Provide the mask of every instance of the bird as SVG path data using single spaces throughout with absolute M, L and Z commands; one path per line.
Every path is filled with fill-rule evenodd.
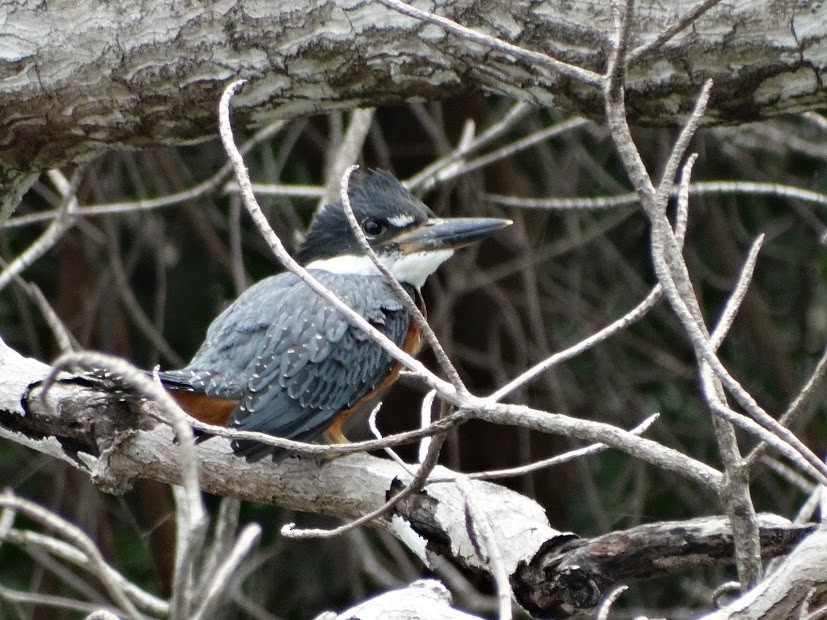
M 347 443 L 342 426 L 351 415 L 371 409 L 398 377 L 403 366 L 291 271 L 265 278 L 247 289 L 209 324 L 204 341 L 184 368 L 159 372 L 160 381 L 183 410 L 199 421 L 306 442 L 324 438 L 329 443 Z M 512 222 L 496 218 L 439 218 L 387 170 L 372 170 L 353 173 L 347 192 L 353 213 L 366 240 L 380 261 L 425 312 L 421 289 L 426 280 L 455 250 L 484 238 Z M 422 347 L 421 329 L 386 278 L 359 243 L 339 199 L 318 209 L 296 254 L 296 260 L 323 285 L 405 351 L 415 356 Z M 235 439 L 230 442 L 234 453 L 252 463 L 269 455 L 277 462 L 290 452 L 247 439 Z

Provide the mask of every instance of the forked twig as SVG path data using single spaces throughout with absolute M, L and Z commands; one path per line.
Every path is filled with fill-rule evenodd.
M 351 175 L 359 166 L 351 166 L 344 171 L 341 180 L 340 197 L 344 211 L 351 229 L 361 248 L 367 255 L 391 287 L 419 327 L 426 340 L 431 347 L 440 366 L 459 395 L 468 393 L 454 366 L 451 362 L 426 319 L 414 300 L 381 261 L 367 240 L 353 212 L 348 193 L 349 181 Z

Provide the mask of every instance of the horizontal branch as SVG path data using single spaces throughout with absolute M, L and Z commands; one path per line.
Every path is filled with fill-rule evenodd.
M 587 540 L 576 538 L 567 541 L 560 537 L 559 543 L 546 545 L 530 564 L 521 566 L 514 580 L 528 589 L 517 596 L 527 609 L 539 615 L 551 613 L 553 617 L 558 618 L 593 609 L 608 590 L 618 583 L 630 579 L 645 579 L 700 566 L 708 566 L 732 561 L 734 546 L 731 525 L 726 517 L 705 517 L 684 521 L 647 524 L 626 530 L 613 532 Z M 786 553 L 814 530 L 816 525 L 796 525 L 775 515 L 759 515 L 761 551 L 765 559 Z
M 497 525 L 491 532 L 518 602 L 540 615 L 592 608 L 617 580 L 667 574 L 678 568 L 711 563 L 732 563 L 732 538 L 723 518 L 648 526 L 609 534 L 590 541 L 551 529 L 543 509 L 531 499 L 500 486 L 482 481 L 467 481 L 473 488 L 475 511 Z M 118 493 L 128 490 L 137 478 L 146 478 L 170 484 L 182 483 L 182 447 L 174 442 L 173 433 L 153 403 L 115 397 L 110 390 L 83 377 L 64 376 L 50 388 L 44 400 L 39 385 L 51 368 L 21 356 L 0 342 L 0 364 L 5 369 L 0 381 L 0 436 L 64 460 L 86 473 L 101 490 Z M 226 438 L 215 437 L 196 447 L 201 489 L 213 494 L 278 505 L 293 509 L 349 519 L 371 512 L 401 490 L 412 476 L 396 463 L 364 455 L 352 455 L 319 464 L 315 459 L 290 458 L 276 464 L 266 460 L 250 464 L 234 455 Z M 447 557 L 472 570 L 488 572 L 491 568 L 483 546 L 467 523 L 468 502 L 449 469 L 438 466 L 424 489 L 401 500 L 392 511 L 372 523 L 393 534 L 429 565 L 435 554 Z M 765 554 L 783 554 L 809 530 L 773 521 L 762 532 Z M 590 580 L 566 580 L 575 565 L 589 571 Z M 687 553 L 680 540 L 693 542 L 695 552 Z
M 36 2 L 14 6 L 4 14 L 3 57 L 0 70 L 0 184 L 22 179 L 24 174 L 92 157 L 105 148 L 136 148 L 206 139 L 216 135 L 214 104 L 228 80 L 243 77 L 250 83 L 234 104 L 238 125 L 348 108 L 395 103 L 409 98 L 438 99 L 465 89 L 498 93 L 537 105 L 558 107 L 594 118 L 603 117 L 599 88 L 554 69 L 564 64 L 599 73 L 605 69 L 611 18 L 608 4 L 595 0 L 536 10 L 533 2 L 445 0 L 427 4 L 433 12 L 481 35 L 470 38 L 400 13 L 378 2 L 322 1 L 298 10 L 288 1 L 203 3 L 125 1 L 109 4 L 85 0 L 42 6 Z M 629 44 L 635 49 L 625 85 L 631 122 L 676 124 L 690 107 L 699 83 L 711 77 L 716 86 L 706 119 L 730 123 L 750 121 L 776 114 L 813 108 L 823 103 L 822 85 L 827 64 L 827 6 L 803 1 L 780 3 L 769 0 L 717 4 L 690 23 L 692 9 L 683 2 L 639 2 Z M 535 55 L 550 59 L 547 63 L 530 62 Z M 515 45 L 528 53 L 508 53 Z M 485 43 L 494 37 L 504 45 Z

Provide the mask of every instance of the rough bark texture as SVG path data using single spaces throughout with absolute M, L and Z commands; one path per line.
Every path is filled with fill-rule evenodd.
M 642 525 L 628 530 L 613 532 L 587 540 L 561 535 L 544 546 L 531 562 L 520 566 L 512 581 L 515 585 L 515 594 L 526 609 L 540 616 L 548 615 L 557 618 L 592 609 L 597 605 L 606 592 L 620 582 L 657 576 L 681 568 L 714 565 L 725 559 L 731 561 L 734 549 L 730 522 L 723 517 L 703 517 L 679 522 L 661 522 Z M 775 515 L 758 515 L 762 556 L 767 559 L 784 553 L 816 529 L 814 525 L 797 526 Z
M 542 67 L 464 40 L 387 8 L 376 1 L 332 0 L 303 4 L 282 0 L 219 0 L 196 2 L 82 1 L 8 4 L 0 9 L 0 183 L 24 185 L 21 174 L 91 157 L 106 148 L 134 148 L 204 139 L 216 135 L 216 103 L 225 84 L 232 78 L 245 77 L 250 83 L 234 103 L 238 126 L 277 117 L 295 117 L 329 110 L 394 102 L 413 97 L 433 100 L 465 88 L 500 93 L 541 105 L 553 105 L 597 118 L 603 115 L 599 91 Z M 716 82 L 708 111 L 709 120 L 737 123 L 824 104 L 823 78 L 827 65 L 827 3 L 739 0 L 718 4 L 669 40 L 633 57 L 626 86 L 630 120 L 641 123 L 675 123 L 688 108 L 706 78 Z M 506 0 L 440 0 L 414 3 L 477 30 L 598 72 L 603 71 L 611 22 L 608 3 L 602 1 L 537 3 Z M 653 41 L 691 12 L 687 2 L 637 2 L 631 41 L 632 50 Z
M 775 571 L 753 589 L 722 609 L 703 617 L 703 620 L 758 620 L 770 618 L 780 620 L 804 618 L 823 618 L 827 601 L 827 584 L 824 579 L 827 574 L 827 531 L 822 527 L 802 542 L 794 551 Z
M 405 588 L 388 592 L 359 604 L 341 613 L 329 612 L 320 615 L 314 620 L 385 620 L 389 619 L 398 620 L 471 620 L 480 618 L 451 608 L 451 595 L 439 581 L 422 579 Z
M 552 529 L 542 508 L 527 497 L 492 483 L 473 481 L 474 508 L 493 524 L 497 552 L 519 603 L 538 617 L 562 617 L 594 608 L 606 592 L 620 580 L 657 576 L 692 566 L 732 562 L 732 534 L 724 517 L 645 526 L 588 540 Z M 122 402 L 103 386 L 83 377 L 66 377 L 51 387 L 44 399 L 40 385 L 50 367 L 19 355 L 0 342 L 0 436 L 63 459 L 90 476 L 101 489 L 110 492 L 126 492 L 139 477 L 176 485 L 181 482 L 181 451 L 152 403 Z M 312 459 L 288 459 L 276 465 L 267 460 L 251 464 L 234 456 L 226 439 L 214 438 L 196 447 L 201 487 L 211 493 L 349 519 L 371 512 L 400 490 L 411 476 L 395 463 L 365 455 L 351 455 L 320 465 Z M 373 523 L 396 536 L 429 565 L 435 554 L 450 559 L 469 569 L 489 573 L 491 553 L 470 523 L 481 514 L 470 515 L 468 502 L 456 483 L 448 481 L 429 483 L 423 490 L 401 501 L 389 514 Z M 782 555 L 810 531 L 779 518 L 762 517 L 762 545 L 767 556 Z M 438 466 L 432 476 L 443 480 L 455 474 Z M 443 599 L 437 602 L 449 617 L 458 617 Z M 809 590 L 796 587 L 789 594 L 801 600 Z

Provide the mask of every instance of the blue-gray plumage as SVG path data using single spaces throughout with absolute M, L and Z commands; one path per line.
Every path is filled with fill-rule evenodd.
M 331 441 L 345 441 L 340 427 L 346 417 L 377 397 L 395 380 L 401 366 L 358 328 L 350 325 L 344 316 L 291 272 L 264 279 L 246 291 L 213 321 L 199 350 L 185 368 L 159 373 L 162 381 L 186 411 L 201 420 L 298 440 L 312 440 L 325 432 Z M 439 219 L 387 172 L 355 174 L 348 191 L 353 211 L 368 241 L 381 261 L 421 304 L 419 290 L 428 275 L 453 253 L 454 249 L 478 240 L 511 222 L 487 218 Z M 413 355 L 419 351 L 419 331 L 403 303 L 358 243 L 339 202 L 320 208 L 296 257 L 325 286 L 399 346 Z M 252 461 L 270 453 L 281 457 L 285 453 L 256 442 L 239 440 L 232 443 L 234 451 Z
M 229 419 L 229 426 L 241 430 L 253 430 L 297 440 L 313 439 L 324 431 L 338 412 L 352 407 L 382 382 L 396 363 L 388 353 L 368 339 L 360 329 L 350 325 L 340 313 L 293 274 L 282 274 L 263 280 L 247 290 L 211 324 L 205 341 L 186 368 L 159 374 L 167 386 L 199 391 L 211 397 L 239 401 Z M 312 270 L 313 276 L 399 346 L 403 344 L 410 322 L 410 315 L 383 278 L 348 275 Z M 253 458 L 267 454 L 271 449 L 255 442 L 237 441 L 233 446 L 237 453 Z

